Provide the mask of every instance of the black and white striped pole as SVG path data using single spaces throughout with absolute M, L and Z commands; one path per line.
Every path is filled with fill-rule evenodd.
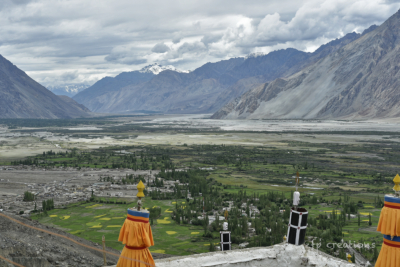
M 220 231 L 220 243 L 221 251 L 225 251 L 233 249 L 231 247 L 231 233 L 232 232 L 228 231 L 228 222 L 224 222 L 223 225 L 223 231 Z M 217 214 L 216 216 L 218 216 Z
M 299 174 L 297 171 L 296 184 L 296 190 L 293 196 L 293 208 L 291 208 L 290 216 L 287 235 L 287 242 L 294 245 L 302 245 L 305 241 L 305 237 L 307 225 L 308 211 L 303 208 L 298 208 L 300 201 L 300 194 L 298 191 L 299 178 Z

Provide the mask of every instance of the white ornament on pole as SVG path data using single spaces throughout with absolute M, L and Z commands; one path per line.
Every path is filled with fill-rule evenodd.
M 297 207 L 299 205 L 300 199 L 300 193 L 297 191 L 295 191 L 293 197 L 293 206 Z

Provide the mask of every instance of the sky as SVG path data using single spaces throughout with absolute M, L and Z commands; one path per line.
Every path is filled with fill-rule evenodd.
M 313 51 L 323 44 L 354 31 L 359 33 L 373 24 L 379 25 L 400 9 L 400 0 L 231 0 L 56 0 L 0 0 L 0 54 L 17 66 L 38 82 L 46 86 L 55 86 L 84 83 L 90 85 L 106 76 L 115 76 L 122 72 L 138 70 L 147 65 L 154 63 L 165 65 L 172 65 L 181 70 L 193 70 L 208 62 L 214 62 L 235 57 L 242 57 L 255 52 L 269 52 L 290 47 L 309 52 Z

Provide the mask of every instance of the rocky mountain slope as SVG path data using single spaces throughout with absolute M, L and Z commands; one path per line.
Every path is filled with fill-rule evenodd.
M 269 83 L 265 83 L 250 91 L 226 105 L 212 116 L 213 118 L 240 119 L 299 118 L 309 119 L 314 118 L 329 119 L 333 118 L 356 119 L 391 117 L 396 117 L 400 115 L 400 18 L 400 10 L 383 24 L 350 43 L 287 78 L 279 78 Z
M 69 97 L 65 95 L 59 95 L 57 96 L 63 100 L 63 101 L 67 103 L 72 107 L 83 112 L 90 112 L 90 110 L 86 107 L 83 105 L 76 102 L 76 101 Z
M 232 100 L 258 85 L 275 79 L 279 77 L 287 77 L 342 47 L 363 35 L 355 33 L 350 33 L 321 47 L 313 53 L 308 53 L 292 49 L 281 50 L 272 52 L 266 55 L 252 55 L 245 58 L 234 58 L 213 63 L 208 63 L 189 73 L 181 72 L 165 67 L 160 72 L 160 65 L 151 65 L 139 71 L 123 73 L 114 78 L 106 77 L 89 88 L 74 96 L 74 100 L 85 105 L 94 112 L 104 112 L 119 113 L 148 110 L 169 113 L 213 113 Z
M 332 41 L 320 47 L 312 53 L 308 53 L 289 48 L 288 49 L 275 51 L 265 55 L 256 54 L 254 55 L 250 55 L 243 64 L 237 67 L 228 74 L 232 77 L 241 77 L 236 82 L 219 95 L 214 105 L 210 110 L 218 110 L 226 104 L 250 90 L 264 83 L 272 81 L 280 77 L 288 77 L 293 74 L 334 52 L 378 27 L 373 25 L 360 34 L 354 32 Z
M 48 267 L 53 266 L 103 266 L 103 256 L 101 252 L 89 249 L 75 244 L 71 241 L 67 240 L 25 227 L 0 216 L 0 255 L 24 266 Z M 41 225 L 39 223 L 20 218 L 14 215 L 6 214 L 11 217 L 29 225 L 59 234 L 64 235 L 85 245 L 101 248 L 101 246 L 56 229 Z M 108 263 L 113 264 L 117 263 L 118 257 L 107 255 Z M 108 248 L 107 251 L 119 254 L 120 252 L 116 250 Z M 14 266 L 12 265 L 2 265 L 6 262 L 0 259 L 0 266 Z
M 14 66 L 11 62 L 0 56 L 0 118 L 65 118 L 82 117 L 90 115 L 87 112 L 72 106 L 61 98 L 55 95 L 44 87 L 29 77 L 26 73 Z
M 151 80 L 154 76 L 153 72 L 148 73 L 148 72 L 143 73 L 139 71 L 135 71 L 131 72 L 124 72 L 120 74 L 114 78 L 106 77 L 97 82 L 93 85 L 85 90 L 84 90 L 73 97 L 75 101 L 84 105 L 94 112 L 105 112 L 103 107 L 104 103 L 108 102 L 108 98 L 113 94 L 117 92 L 121 89 L 129 85 L 134 85 L 142 83 Z

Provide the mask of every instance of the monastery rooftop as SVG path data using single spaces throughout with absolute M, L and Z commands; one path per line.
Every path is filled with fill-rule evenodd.
M 226 251 L 222 251 L 178 257 L 155 260 L 156 267 L 214 267 L 239 267 L 243 266 L 250 267 L 259 267 L 263 266 L 274 267 L 333 267 L 350 267 L 361 266 L 331 256 L 315 249 L 303 245 L 297 246 L 286 243 L 283 243 L 268 247 L 263 247 Z

